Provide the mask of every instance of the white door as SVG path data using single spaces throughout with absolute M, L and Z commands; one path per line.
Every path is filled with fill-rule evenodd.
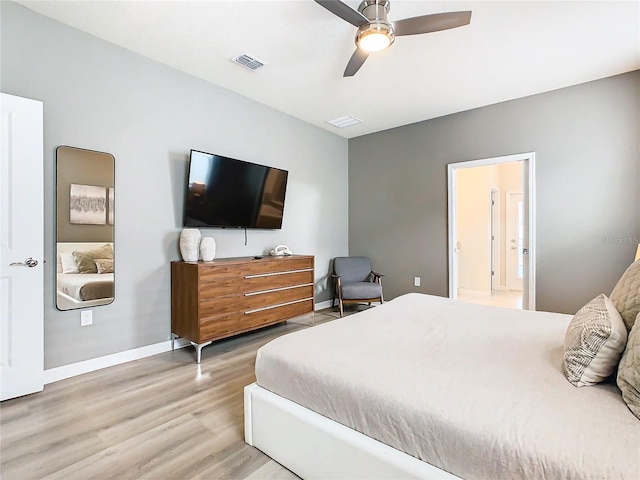
M 506 213 L 506 259 L 506 285 L 509 290 L 523 291 L 524 263 L 525 220 L 524 211 L 523 194 L 520 192 L 507 192 Z
M 2 93 L 0 101 L 2 114 L 0 145 L 1 164 L 0 177 L 0 205 L 1 211 L 0 244 L 0 401 L 36 392 L 43 389 L 43 214 L 43 106 L 41 102 Z

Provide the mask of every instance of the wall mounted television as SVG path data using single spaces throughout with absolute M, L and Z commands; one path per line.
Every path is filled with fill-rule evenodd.
M 288 171 L 191 149 L 190 155 L 184 207 L 183 226 L 188 227 L 196 227 L 278 229 L 282 226 Z

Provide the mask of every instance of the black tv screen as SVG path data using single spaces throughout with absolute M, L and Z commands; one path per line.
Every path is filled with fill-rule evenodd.
M 207 227 L 281 229 L 282 223 L 288 172 L 284 170 L 199 151 L 191 149 L 187 182 L 183 223 L 185 227 Z

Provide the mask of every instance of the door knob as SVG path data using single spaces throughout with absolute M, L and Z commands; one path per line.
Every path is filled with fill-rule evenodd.
M 28 257 L 24 262 L 13 262 L 8 265 L 11 266 L 25 266 L 31 268 L 32 268 L 38 265 L 38 261 L 32 258 L 33 257 Z

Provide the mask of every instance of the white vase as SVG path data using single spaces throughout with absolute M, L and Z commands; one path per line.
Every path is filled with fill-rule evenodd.
M 216 245 L 215 241 L 213 237 L 203 237 L 200 242 L 200 251 L 201 259 L 206 262 L 212 261 L 215 257 L 216 249 Z
M 180 251 L 184 261 L 187 262 L 197 262 L 199 258 L 199 249 L 201 234 L 199 230 L 194 228 L 185 228 L 180 235 Z

